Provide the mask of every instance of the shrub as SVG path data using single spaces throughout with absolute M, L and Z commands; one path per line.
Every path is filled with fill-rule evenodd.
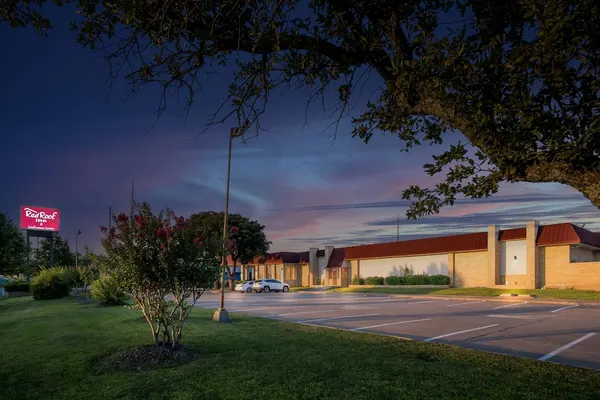
M 450 283 L 450 277 L 446 275 L 433 275 L 429 277 L 432 285 L 449 285 Z
M 357 275 L 355 275 L 351 282 L 352 285 L 363 285 L 365 284 L 365 280 Z
M 4 287 L 6 291 L 7 292 L 11 293 L 12 292 L 29 292 L 30 290 L 30 284 L 26 282 L 13 282 L 6 284 Z
M 125 293 L 119 286 L 116 280 L 112 277 L 108 275 L 105 275 L 94 281 L 91 288 L 91 296 L 103 306 L 116 306 L 125 304 L 128 297 Z
M 384 285 L 384 278 L 375 276 L 376 277 L 367 277 L 365 280 L 365 284 L 368 285 Z
M 60 267 L 54 267 L 58 273 L 62 276 L 62 278 L 70 287 L 74 287 L 82 285 L 82 279 L 81 274 L 79 270 L 73 267 L 67 266 L 62 266 Z
M 426 285 L 430 284 L 430 277 L 426 275 L 410 275 L 405 277 L 406 285 Z
M 40 272 L 38 276 L 36 276 L 31 284 L 31 292 L 35 300 L 45 300 L 62 298 L 68 296 L 70 291 L 71 286 L 62 268 L 52 268 L 48 269 L 45 269 Z
M 385 277 L 386 284 L 389 285 L 405 285 L 406 283 L 406 278 L 403 276 L 390 276 L 386 278 Z

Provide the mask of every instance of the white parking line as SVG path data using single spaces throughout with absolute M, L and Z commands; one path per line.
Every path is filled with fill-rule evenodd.
M 376 325 L 363 327 L 350 329 L 348 330 L 352 331 L 357 331 L 367 329 L 375 328 L 399 324 L 411 323 L 416 322 L 427 321 L 431 320 L 431 318 L 427 318 L 425 319 L 419 319 L 415 320 L 401 321 L 390 323 Z
M 429 342 L 435 340 L 443 338 L 460 334 L 475 331 L 489 328 L 497 326 L 499 324 L 494 324 L 485 326 L 482 327 L 474 328 L 446 334 L 430 338 L 424 340 L 425 342 Z
M 583 336 L 578 339 L 571 342 L 553 351 L 538 359 L 540 361 L 545 361 L 549 359 L 563 351 L 589 338 L 595 335 L 597 333 L 593 332 Z
M 487 315 L 487 317 L 500 318 L 507 318 L 524 319 L 532 319 L 534 318 L 525 316 L 517 315 L 506 315 L 498 314 L 496 315 Z
M 302 323 L 315 322 L 321 321 L 334 320 L 348 318 L 362 317 L 379 315 L 379 313 L 376 313 L 372 314 L 368 314 L 356 315 L 344 316 L 327 318 L 315 319 L 299 321 L 298 323 Z
M 302 314 L 315 313 L 319 313 L 334 312 L 338 310 L 323 310 L 319 311 L 307 311 L 290 313 L 278 314 L 272 316 L 282 316 L 295 315 Z
M 470 301 L 462 303 L 454 304 L 447 305 L 447 307 L 451 307 L 458 306 L 474 304 L 484 302 L 487 300 L 481 300 L 479 301 Z
M 574 308 L 580 306 L 578 305 L 571 305 L 573 306 L 568 306 L 557 309 L 551 311 L 549 311 L 553 313 L 568 309 Z
M 514 303 L 506 305 L 496 307 L 491 310 L 493 310 L 505 308 L 517 306 L 529 303 L 527 302 L 522 302 L 520 303 Z

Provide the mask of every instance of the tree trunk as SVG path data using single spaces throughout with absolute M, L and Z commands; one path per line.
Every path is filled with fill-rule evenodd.
M 234 258 L 233 263 L 233 267 L 232 271 L 227 271 L 228 273 L 229 285 L 229 289 L 230 291 L 234 291 L 235 289 L 235 275 L 237 262 Z

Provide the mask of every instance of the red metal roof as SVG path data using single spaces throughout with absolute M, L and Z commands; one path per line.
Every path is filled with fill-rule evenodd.
M 342 266 L 344 261 L 346 260 L 346 255 L 345 248 L 334 248 L 328 262 L 327 267 L 328 268 L 337 268 Z
M 538 233 L 537 242 L 537 246 L 546 246 L 566 244 L 575 244 L 580 243 L 596 247 L 600 247 L 600 236 L 581 227 L 568 223 L 561 223 L 552 225 L 540 226 Z
M 512 228 L 514 229 L 501 230 L 499 234 L 499 239 L 497 240 L 503 241 L 518 240 L 522 240 L 526 239 L 526 228 Z
M 476 251 L 487 250 L 487 232 L 474 233 L 412 240 L 356 246 L 346 248 L 346 259 L 381 258 L 399 256 L 437 254 L 453 252 Z

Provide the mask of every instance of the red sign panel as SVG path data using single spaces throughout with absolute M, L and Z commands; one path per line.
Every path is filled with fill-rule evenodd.
M 21 206 L 20 213 L 20 225 L 21 229 L 51 231 L 59 231 L 60 225 L 60 213 L 58 209 L 40 207 L 26 206 Z

